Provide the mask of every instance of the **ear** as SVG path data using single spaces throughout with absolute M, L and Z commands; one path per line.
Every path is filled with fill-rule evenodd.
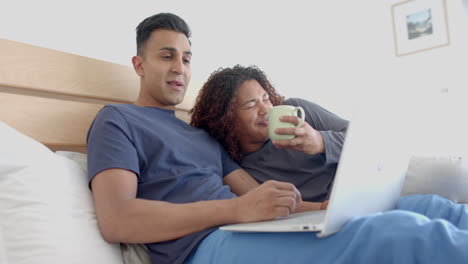
M 132 62 L 135 72 L 141 77 L 145 76 L 144 75 L 144 69 L 142 63 L 143 62 L 143 58 L 139 56 L 133 56 L 132 58 Z

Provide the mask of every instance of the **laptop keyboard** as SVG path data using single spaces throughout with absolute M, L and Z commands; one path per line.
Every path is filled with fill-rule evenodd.
M 325 218 L 326 210 L 321 210 L 319 211 L 313 211 L 301 213 L 293 214 L 287 217 L 281 218 L 277 218 L 276 221 L 277 224 L 288 224 L 286 225 L 294 224 L 305 225 L 318 224 L 323 223 Z

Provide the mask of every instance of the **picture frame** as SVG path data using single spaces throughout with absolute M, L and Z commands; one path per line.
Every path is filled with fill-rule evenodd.
M 447 46 L 450 44 L 447 15 L 446 0 L 410 0 L 392 5 L 392 16 L 395 53 L 397 57 L 404 56 L 437 48 Z

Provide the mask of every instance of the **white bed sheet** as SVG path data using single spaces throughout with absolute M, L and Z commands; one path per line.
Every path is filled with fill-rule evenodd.
M 138 244 L 109 244 L 102 239 L 99 232 L 90 190 L 88 186 L 86 155 L 81 153 L 62 151 L 54 153 L 37 141 L 0 122 L 0 184 L 0 263 L 104 263 L 135 263 L 151 263 L 146 248 Z M 403 194 L 418 193 L 436 193 L 460 203 L 468 203 L 468 168 L 462 161 L 444 158 L 412 157 Z

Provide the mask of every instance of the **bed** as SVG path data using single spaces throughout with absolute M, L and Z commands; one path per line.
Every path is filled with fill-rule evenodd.
M 85 151 L 87 131 L 95 115 L 107 103 L 131 103 L 136 99 L 139 89 L 139 79 L 131 67 L 106 62 L 8 40 L 0 39 L 0 136 L 0 263 L 121 263 L 139 260 L 128 254 L 136 254 L 135 248 L 108 244 L 100 237 L 90 193 L 87 184 Z M 189 95 L 186 101 L 177 106 L 176 116 L 183 120 L 189 121 L 188 111 L 194 99 Z
M 106 243 L 100 236 L 86 174 L 86 133 L 95 115 L 106 103 L 132 103 L 138 95 L 139 79 L 131 67 L 97 60 L 8 40 L 0 39 L 0 129 L 0 263 L 134 263 L 146 261 L 144 248 Z M 468 168 L 462 157 L 438 156 L 418 157 L 411 159 L 403 194 L 418 193 L 438 193 L 460 203 L 468 203 Z M 188 123 L 190 117 L 188 113 L 196 97 L 190 93 L 176 109 L 176 116 Z

